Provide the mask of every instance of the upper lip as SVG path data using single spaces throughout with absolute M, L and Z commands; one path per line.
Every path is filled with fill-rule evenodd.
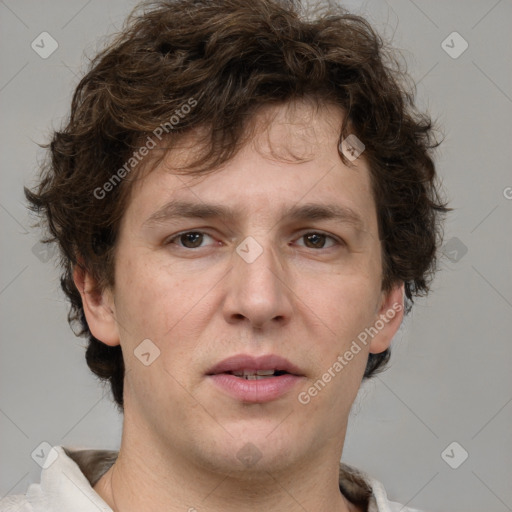
M 239 354 L 227 358 L 212 367 L 206 374 L 211 375 L 246 370 L 256 371 L 261 370 L 271 370 L 282 371 L 299 376 L 303 375 L 300 369 L 285 358 L 274 354 L 270 354 L 256 357 L 244 354 Z

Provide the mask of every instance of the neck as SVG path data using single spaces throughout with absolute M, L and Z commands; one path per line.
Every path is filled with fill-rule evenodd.
M 154 442 L 148 442 L 147 435 L 140 444 L 125 429 L 117 461 L 93 488 L 104 499 L 114 512 L 129 512 L 143 510 L 148 512 L 165 510 L 169 512 L 199 512 L 204 509 L 213 512 L 227 512 L 243 510 L 250 512 L 275 512 L 279 511 L 296 512 L 310 510 L 321 512 L 355 512 L 361 510 L 348 501 L 339 490 L 338 474 L 341 449 L 327 459 L 323 453 L 312 459 L 296 461 L 292 466 L 278 472 L 266 470 L 257 471 L 253 469 L 242 472 L 225 473 L 217 471 L 212 467 L 205 467 L 175 451 L 171 453 Z

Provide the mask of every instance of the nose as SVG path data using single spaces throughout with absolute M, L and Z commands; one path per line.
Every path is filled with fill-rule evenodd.
M 270 244 L 263 244 L 252 239 L 247 243 L 242 242 L 233 255 L 233 268 L 228 274 L 226 295 L 223 307 L 224 317 L 228 323 L 246 323 L 256 329 L 264 329 L 276 325 L 284 326 L 289 322 L 292 314 L 292 301 L 293 293 L 286 270 Z

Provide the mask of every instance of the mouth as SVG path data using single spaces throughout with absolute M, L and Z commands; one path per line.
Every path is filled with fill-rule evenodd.
M 288 372 L 281 370 L 271 370 L 273 369 L 265 370 L 251 370 L 245 369 L 241 371 L 227 372 L 227 373 L 246 380 L 259 380 L 266 379 L 270 377 L 276 377 L 287 374 Z
M 274 354 L 270 354 L 257 357 L 244 354 L 239 354 L 225 359 L 214 366 L 207 372 L 207 375 L 225 374 L 229 374 L 249 380 L 255 380 L 268 378 L 288 374 L 298 376 L 303 376 L 302 372 L 297 366 L 293 364 L 285 358 Z
M 215 386 L 226 394 L 240 401 L 250 403 L 260 403 L 275 400 L 284 396 L 295 386 L 305 378 L 304 373 L 296 366 L 286 359 L 273 354 L 257 357 L 241 354 L 223 360 L 208 371 L 206 375 Z

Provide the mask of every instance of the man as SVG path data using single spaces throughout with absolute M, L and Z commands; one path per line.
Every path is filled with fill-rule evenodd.
M 435 168 L 428 151 L 434 146 L 429 119 L 415 112 L 399 71 L 377 35 L 363 19 L 336 10 L 311 20 L 291 2 L 226 0 L 174 0 L 150 5 L 133 15 L 122 33 L 95 60 L 76 90 L 67 127 L 55 133 L 38 189 L 25 191 L 33 209 L 42 214 L 63 255 L 62 285 L 71 303 L 71 317 L 88 337 L 87 362 L 94 373 L 111 383 L 114 398 L 124 416 L 120 453 L 54 447 L 38 484 L 31 485 L 26 495 L 3 499 L 1 510 L 38 511 L 263 511 L 376 511 L 411 510 L 389 501 L 381 484 L 358 470 L 340 463 L 349 413 L 362 379 L 381 369 L 388 359 L 390 343 L 415 295 L 427 292 L 439 241 L 439 215 L 447 210 L 438 197 Z

